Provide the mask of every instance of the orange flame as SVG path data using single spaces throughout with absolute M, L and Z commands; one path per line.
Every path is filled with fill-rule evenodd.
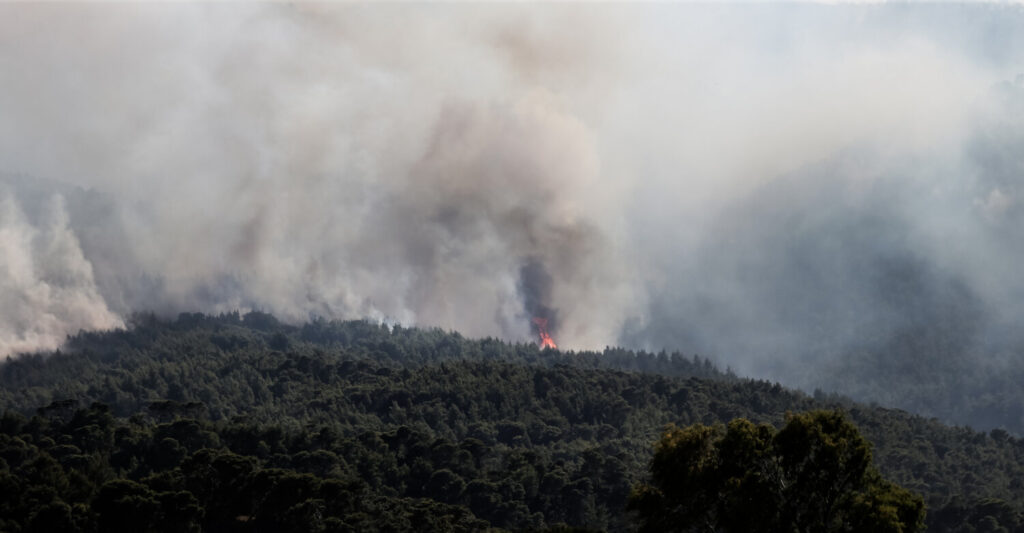
M 547 331 L 547 325 L 548 321 L 546 318 L 534 317 L 533 322 L 537 327 L 540 340 L 540 347 L 547 349 L 557 349 L 557 346 Z

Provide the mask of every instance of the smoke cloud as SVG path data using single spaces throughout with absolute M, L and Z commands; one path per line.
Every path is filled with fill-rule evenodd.
M 58 348 L 67 334 L 81 330 L 109 329 L 123 325 L 121 320 L 108 309 L 96 286 L 90 262 L 86 260 L 75 235 L 70 227 L 62 198 L 57 195 L 35 209 L 40 219 L 36 222 L 28 220 L 10 193 L 0 189 L 0 308 L 7 310 L 0 325 L 0 353 L 7 354 L 23 351 Z
M 78 329 L 119 327 L 132 312 L 267 310 L 286 320 L 364 317 L 532 341 L 531 316 L 545 315 L 560 347 L 597 349 L 610 344 L 701 353 L 744 373 L 810 389 L 820 387 L 911 407 L 928 406 L 965 371 L 995 376 L 1014 365 L 1024 284 L 1016 273 L 1022 258 L 1024 142 L 1024 13 L 1016 6 L 837 6 L 305 5 L 14 5 L 0 10 L 0 354 L 51 348 Z M 930 389 L 918 401 L 896 393 L 903 378 Z

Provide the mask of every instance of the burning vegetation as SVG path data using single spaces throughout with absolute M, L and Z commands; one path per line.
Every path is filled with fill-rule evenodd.
M 524 310 L 527 316 L 532 318 L 532 326 L 539 339 L 539 346 L 544 349 L 556 349 L 558 345 L 554 342 L 551 331 L 555 331 L 557 312 L 550 304 L 553 284 L 552 278 L 541 261 L 536 258 L 529 258 L 520 269 L 519 286 L 519 291 L 523 299 Z
M 550 349 L 557 349 L 557 345 L 553 340 L 547 329 L 548 320 L 546 318 L 538 317 L 534 317 L 532 321 L 536 328 L 539 338 L 541 348 Z

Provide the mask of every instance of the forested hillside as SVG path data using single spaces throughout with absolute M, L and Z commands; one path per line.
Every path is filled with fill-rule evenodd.
M 285 325 L 265 313 L 213 315 L 186 314 L 171 322 L 140 314 L 126 331 L 78 334 L 60 352 L 11 358 L 0 370 L 0 531 L 110 531 L 113 517 L 137 531 L 305 531 L 545 529 L 563 526 L 625 532 L 636 525 L 624 508 L 631 489 L 646 478 L 653 447 L 666 425 L 712 424 L 740 418 L 782 426 L 787 412 L 841 408 L 872 444 L 875 463 L 885 477 L 925 497 L 930 531 L 994 531 L 1024 528 L 1024 441 L 1001 431 L 981 433 L 908 414 L 823 395 L 810 397 L 768 382 L 740 379 L 698 357 L 608 349 L 601 353 L 539 350 L 535 345 L 468 339 L 456 333 L 355 322 L 314 321 L 300 327 Z

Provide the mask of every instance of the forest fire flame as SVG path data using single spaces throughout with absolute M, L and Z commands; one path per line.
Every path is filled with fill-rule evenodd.
M 534 317 L 533 322 L 537 328 L 540 341 L 540 347 L 548 349 L 557 349 L 557 345 L 547 331 L 547 325 L 548 321 L 546 318 Z

